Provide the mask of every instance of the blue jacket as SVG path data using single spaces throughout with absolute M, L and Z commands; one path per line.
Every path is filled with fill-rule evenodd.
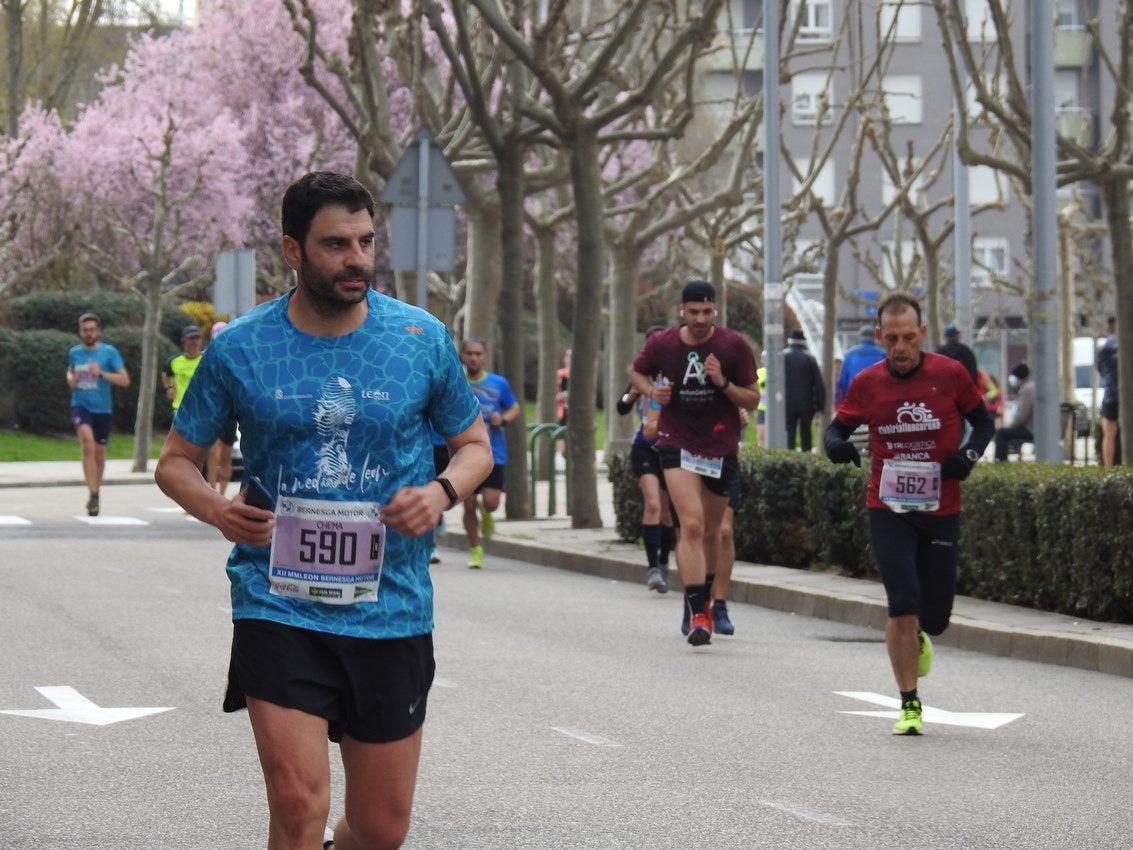
M 847 393 L 851 382 L 858 373 L 867 367 L 885 358 L 884 350 L 874 339 L 864 339 L 847 350 L 835 390 L 835 406 L 840 405 Z

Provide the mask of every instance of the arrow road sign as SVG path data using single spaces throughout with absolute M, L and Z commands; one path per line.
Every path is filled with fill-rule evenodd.
M 923 710 L 923 719 L 925 723 L 962 726 L 986 729 L 996 729 L 1024 716 L 1020 713 L 999 713 L 953 712 L 924 705 Z M 899 713 L 900 705 L 899 699 L 870 692 L 843 692 L 839 691 L 835 694 L 894 709 L 890 711 L 843 711 L 839 713 L 896 719 Z
M 46 686 L 34 688 L 43 696 L 58 707 L 54 709 L 20 710 L 1 710 L 0 714 L 21 716 L 102 726 L 172 710 L 170 707 L 124 708 L 101 708 L 68 686 Z

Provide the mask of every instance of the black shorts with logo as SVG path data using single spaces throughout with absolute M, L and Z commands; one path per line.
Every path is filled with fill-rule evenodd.
M 701 473 L 700 477 L 708 491 L 715 495 L 732 498 L 733 489 L 738 482 L 739 476 L 739 463 L 736 455 L 723 457 L 721 474 L 718 479 Z M 662 469 L 672 469 L 681 467 L 681 449 L 673 446 L 657 446 Z
M 406 738 L 422 726 L 426 713 L 428 693 L 435 673 L 432 634 L 392 639 L 365 639 L 329 634 L 258 619 L 235 620 L 224 712 L 233 712 L 246 707 L 246 696 L 327 719 L 329 739 L 338 743 L 345 734 L 363 743 L 385 743 Z

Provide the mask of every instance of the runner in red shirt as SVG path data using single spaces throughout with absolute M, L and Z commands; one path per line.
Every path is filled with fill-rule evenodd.
M 927 333 L 918 300 L 905 293 L 892 293 L 879 304 L 877 338 L 887 357 L 859 373 L 823 437 L 827 455 L 834 463 L 861 463 L 860 453 L 848 438 L 861 423 L 870 425 L 871 472 L 866 499 L 870 522 L 870 538 L 888 599 L 887 649 L 903 704 L 894 733 L 919 734 L 923 729 L 917 679 L 929 672 L 932 659 L 931 635 L 940 635 L 948 626 L 955 594 L 961 504 L 960 484 L 983 453 L 994 432 L 994 417 L 986 410 L 979 391 L 962 365 L 946 356 L 920 351 Z M 965 419 L 973 427 L 967 442 L 961 447 Z
M 628 371 L 632 386 L 661 406 L 657 446 L 666 485 L 681 528 L 676 554 L 689 622 L 688 642 L 696 647 L 710 642 L 712 625 L 707 577 L 715 568 L 720 556 L 720 528 L 731 489 L 739 474 L 737 457 L 741 428 L 738 408 L 755 409 L 759 400 L 754 352 L 740 334 L 715 324 L 716 308 L 714 288 L 704 280 L 690 281 L 682 291 L 681 315 L 684 324 L 652 335 Z M 662 376 L 663 385 L 653 386 L 656 375 Z

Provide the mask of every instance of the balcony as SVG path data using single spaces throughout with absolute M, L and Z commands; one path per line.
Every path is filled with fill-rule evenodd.
M 763 70 L 763 32 L 749 28 L 742 29 L 722 30 L 718 32 L 715 39 L 698 60 L 698 68 L 704 72 L 718 72 L 729 73 L 739 70 L 746 72 L 758 72 Z
M 1054 61 L 1055 67 L 1068 67 L 1079 68 L 1084 67 L 1089 63 L 1091 49 L 1089 37 L 1084 27 L 1077 25 L 1070 26 L 1060 26 L 1055 29 L 1053 47 Z

